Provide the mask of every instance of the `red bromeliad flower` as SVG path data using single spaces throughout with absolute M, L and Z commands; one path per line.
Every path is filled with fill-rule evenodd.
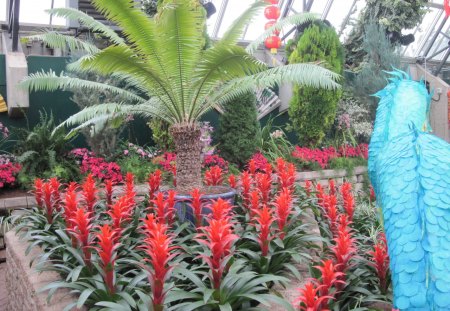
M 126 174 L 125 193 L 126 195 L 134 205 L 136 203 L 135 198 L 136 194 L 135 190 L 134 179 L 135 178 L 133 174 L 129 172 Z
M 258 234 L 258 242 L 261 248 L 262 256 L 267 256 L 268 254 L 270 241 L 274 238 L 271 234 L 271 230 L 270 228 L 272 224 L 275 220 L 273 216 L 273 213 L 271 209 L 265 205 L 261 210 L 256 211 L 255 221 Z
M 149 192 L 149 198 L 150 206 L 155 198 L 156 191 L 157 192 L 158 192 L 161 185 L 162 178 L 162 174 L 161 170 L 157 169 L 154 173 L 150 174 L 148 178 Z
M 320 286 L 316 286 L 313 282 L 309 282 L 304 285 L 304 287 L 300 289 L 299 288 L 300 296 L 297 300 L 297 303 L 299 303 L 299 310 L 304 311 L 328 311 L 328 309 L 322 307 L 322 303 L 326 300 L 334 298 L 330 296 L 322 296 L 319 294 Z
M 94 210 L 94 206 L 98 198 L 97 194 L 98 190 L 96 188 L 95 181 L 92 174 L 89 174 L 82 185 L 82 192 L 87 209 L 88 212 L 93 212 Z
M 370 186 L 370 199 L 372 202 L 376 201 L 376 198 L 374 190 L 372 186 Z
M 112 228 L 117 236 L 120 236 L 123 230 L 127 223 L 131 220 L 133 211 L 133 204 L 130 200 L 128 196 L 125 195 L 118 198 L 115 203 L 111 205 L 109 211 L 106 213 L 112 218 Z
M 277 170 L 279 187 L 281 189 L 288 189 L 292 191 L 294 190 L 295 181 L 296 173 L 295 165 L 291 163 L 287 163 L 289 164 L 285 164 L 285 168 L 282 170 Z
M 61 197 L 60 190 L 61 184 L 56 177 L 54 177 L 49 179 L 49 182 L 51 186 L 52 190 L 52 199 L 54 208 L 59 212 L 61 209 Z
M 156 213 L 157 217 L 159 223 L 165 223 L 166 221 L 166 204 L 167 204 L 164 198 L 164 194 L 161 192 L 159 192 L 153 201 L 154 208 Z
M 66 224 L 66 228 L 69 230 L 73 230 L 74 226 L 74 224 L 72 220 L 78 207 L 78 198 L 76 190 L 77 190 L 77 184 L 72 182 L 71 182 L 68 187 L 65 194 L 64 203 L 64 210 L 63 216 L 65 220 Z M 72 236 L 72 246 L 76 248 L 77 242 L 76 237 Z
M 343 231 L 350 231 L 350 227 L 349 227 L 351 223 L 348 216 L 345 214 L 339 214 L 338 219 L 338 231 L 336 232 Z
M 210 250 L 211 254 L 210 256 L 202 255 L 198 256 L 201 258 L 207 263 L 210 269 L 210 277 L 212 285 L 215 290 L 219 289 L 221 284 L 222 276 L 226 267 L 226 264 L 232 255 L 231 250 L 233 243 L 238 237 L 233 231 L 229 218 L 223 218 L 221 219 L 211 219 L 208 226 L 201 228 L 203 232 L 197 235 L 196 241 L 206 246 L 208 250 Z
M 331 293 L 332 287 L 340 283 L 345 283 L 340 279 L 344 274 L 338 271 L 332 260 L 324 260 L 320 266 L 313 266 L 321 272 L 321 278 L 319 282 L 320 288 L 320 296 L 333 296 Z
M 44 207 L 43 206 L 43 187 L 44 181 L 43 183 L 42 179 L 36 178 L 34 181 L 34 194 L 37 206 L 40 208 Z
M 249 208 L 250 192 L 252 184 L 252 179 L 250 174 L 246 171 L 242 173 L 240 178 L 241 180 L 242 191 L 243 203 L 245 209 L 247 209 Z
M 311 192 L 311 188 L 312 186 L 310 181 L 308 180 L 305 181 L 305 186 L 304 186 L 307 197 L 310 197 Z
M 333 179 L 329 179 L 329 194 L 332 195 L 336 195 L 336 187 L 335 183 Z
M 345 182 L 341 187 L 341 192 L 343 200 L 344 209 L 346 212 L 348 216 L 350 221 L 354 220 L 353 219 L 354 211 L 354 206 L 355 204 L 353 195 L 351 191 L 352 187 L 351 183 Z
M 205 184 L 209 186 L 214 186 L 221 185 L 223 182 L 223 175 L 222 177 L 223 172 L 221 168 L 218 166 L 214 166 L 205 172 Z
M 251 175 L 254 176 L 256 173 L 257 168 L 256 167 L 256 161 L 254 159 L 250 159 L 250 161 L 248 163 L 248 169 Z
M 257 173 L 255 178 L 257 187 L 261 195 L 261 198 L 262 204 L 269 204 L 269 199 L 271 191 L 272 184 L 272 180 L 270 176 L 264 173 Z
M 228 182 L 230 187 L 235 189 L 237 187 L 236 176 L 234 174 L 230 174 L 228 178 Z
M 113 181 L 110 179 L 109 179 L 104 182 L 105 193 L 106 201 L 106 202 L 109 207 L 112 203 L 113 189 Z
M 277 173 L 278 173 L 285 170 L 286 166 L 286 163 L 284 159 L 280 157 L 276 159 L 276 169 Z
M 114 268 L 116 257 L 115 251 L 119 246 L 119 244 L 115 242 L 117 240 L 115 236 L 116 232 L 112 230 L 110 226 L 106 224 L 100 227 L 100 232 L 96 234 L 98 241 L 98 247 L 95 248 L 101 260 L 100 265 L 103 271 L 103 277 L 107 290 L 112 296 L 115 292 L 114 275 Z
M 170 228 L 170 226 L 172 226 L 175 220 L 175 213 L 176 215 L 175 206 L 176 202 L 175 198 L 176 194 L 176 191 L 172 190 L 169 190 L 167 193 L 167 201 L 166 199 L 167 204 L 166 208 L 167 218 L 167 222 Z
M 50 183 L 49 184 L 48 182 L 43 184 L 42 189 L 43 195 L 43 199 L 45 210 L 45 215 L 49 224 L 52 224 L 53 222 L 54 203 L 53 198 L 53 189 Z
M 268 162 L 267 162 L 264 167 L 264 171 L 266 175 L 267 173 L 267 175 L 271 176 L 272 172 L 273 172 L 273 168 L 271 164 Z
M 253 219 L 254 216 L 260 208 L 260 200 L 259 191 L 257 190 L 253 190 L 250 194 L 249 202 L 250 216 Z
M 329 221 L 330 228 L 333 234 L 334 235 L 335 235 L 337 231 L 338 213 L 337 204 L 337 200 L 336 196 L 332 195 L 324 195 L 322 199 L 324 201 L 323 202 L 322 206 L 325 212 L 325 216 Z
M 173 250 L 177 248 L 173 246 L 173 239 L 167 232 L 167 226 L 166 224 L 154 222 L 151 226 L 144 226 L 144 233 L 146 236 L 143 247 L 148 257 L 146 261 L 150 263 L 151 268 L 149 278 L 150 286 L 151 286 L 153 310 L 156 311 L 164 311 L 164 302 L 167 291 L 164 291 L 164 284 L 170 276 L 173 267 L 170 266 L 170 262 L 177 254 Z M 148 216 L 147 219 L 151 219 Z
M 203 217 L 202 212 L 202 202 L 201 197 L 202 195 L 199 189 L 194 189 L 190 194 L 192 198 L 191 205 L 196 227 L 199 228 L 202 224 Z
M 292 201 L 293 201 L 291 193 L 288 189 L 283 189 L 280 193 L 275 199 L 274 205 L 275 207 L 275 211 L 278 228 L 280 234 L 280 238 L 284 240 L 285 234 L 285 228 L 288 224 L 289 216 L 293 213 L 292 206 Z
M 316 188 L 316 196 L 318 200 L 318 204 L 323 207 L 323 200 L 325 193 L 324 195 L 324 190 L 321 184 L 319 183 L 317 183 Z
M 372 258 L 370 265 L 376 269 L 377 274 L 379 281 L 380 289 L 383 294 L 386 293 L 387 287 L 387 281 L 389 265 L 389 257 L 387 248 L 386 239 L 384 233 L 382 233 L 379 238 L 379 242 L 374 245 L 373 251 L 370 251 L 369 254 Z
M 211 208 L 212 212 L 210 216 L 211 218 L 216 220 L 223 219 L 230 219 L 232 210 L 232 205 L 227 201 L 221 198 L 219 198 L 211 204 Z
M 92 237 L 91 233 L 92 225 L 92 221 L 91 212 L 87 211 L 83 208 L 77 208 L 70 220 L 73 224 L 73 228 L 67 228 L 68 231 L 77 239 L 78 245 L 81 249 L 83 253 L 83 258 L 85 263 L 88 267 L 91 266 L 91 259 Z
M 356 252 L 355 242 L 351 235 L 350 231 L 348 230 L 339 230 L 338 235 L 334 240 L 335 244 L 331 249 L 333 253 L 338 271 L 344 273 L 344 276 L 342 276 L 342 279 L 345 283 L 345 273 L 349 267 L 349 262 Z M 341 286 L 337 286 L 337 290 L 339 291 Z

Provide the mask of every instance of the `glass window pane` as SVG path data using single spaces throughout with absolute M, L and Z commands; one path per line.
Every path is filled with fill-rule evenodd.
M 45 11 L 51 8 L 51 0 L 38 0 L 40 1 L 32 0 L 21 0 L 20 7 L 20 15 L 19 19 L 20 23 L 46 24 L 47 26 L 50 22 L 50 15 Z M 65 19 L 53 17 L 52 25 L 66 25 Z M 65 0 L 54 0 L 54 7 L 65 7 Z
M 0 3 L 0 21 L 6 21 L 6 2 L 4 3 Z
M 211 37 L 213 34 L 214 29 L 218 16 L 219 16 L 223 0 L 212 0 L 211 2 L 213 3 L 216 9 L 216 13 L 213 14 L 207 21 L 207 27 L 208 33 Z

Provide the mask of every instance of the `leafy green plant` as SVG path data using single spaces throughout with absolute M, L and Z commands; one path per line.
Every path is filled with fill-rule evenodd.
M 292 160 L 291 153 L 292 155 L 293 147 L 291 143 L 290 143 L 281 127 L 275 126 L 273 124 L 273 120 L 271 117 L 262 128 L 260 136 L 257 142 L 257 146 L 259 151 L 266 157 L 270 160 L 274 161 L 278 158 L 282 158 Z
M 341 91 L 318 90 L 307 87 L 296 85 L 294 88 L 294 94 L 289 107 L 289 115 L 291 123 L 291 127 L 298 137 L 301 143 L 310 146 L 319 144 L 325 136 L 333 123 L 335 118 L 337 104 L 342 94 Z M 329 27 L 322 23 L 314 23 L 307 28 L 299 38 L 296 48 L 289 57 L 289 63 L 314 62 L 325 62 L 329 69 L 338 74 L 342 74 L 344 62 L 344 55 L 342 46 L 334 29 Z
M 147 123 L 150 128 L 152 132 L 152 139 L 158 149 L 164 152 L 174 150 L 174 142 L 172 137 L 169 131 L 169 125 L 166 121 L 155 118 L 153 118 Z
M 77 129 L 108 120 L 131 115 L 161 118 L 169 123 L 177 155 L 177 188 L 180 192 L 187 193 L 202 186 L 200 130 L 198 122 L 205 113 L 257 88 L 272 87 L 280 83 L 290 82 L 311 87 L 319 87 L 331 90 L 340 87 L 336 82 L 339 75 L 316 64 L 293 64 L 271 68 L 256 59 L 253 55 L 259 45 L 276 30 L 292 24 L 301 24 L 315 19 L 313 14 L 294 15 L 281 20 L 244 49 L 236 44 L 249 23 L 268 3 L 263 0 L 256 1 L 235 20 L 219 41 L 206 50 L 203 38 L 206 20 L 205 11 L 199 1 L 185 1 L 165 0 L 155 18 L 150 18 L 138 8 L 125 1 L 113 0 L 92 0 L 93 5 L 111 24 L 120 27 L 125 38 L 121 37 L 111 28 L 80 11 L 68 8 L 49 10 L 52 15 L 79 20 L 80 24 L 109 39 L 110 43 L 104 50 L 80 39 L 54 32 L 37 35 L 31 38 L 42 40 L 51 47 L 66 50 L 84 50 L 87 54 L 77 62 L 70 64 L 69 69 L 92 72 L 107 76 L 114 75 L 132 84 L 139 92 L 140 96 L 123 89 L 100 83 L 42 72 L 29 75 L 20 85 L 29 90 L 81 89 L 95 92 L 107 89 L 121 97 L 121 101 L 88 107 L 63 122 L 61 126 L 79 125 Z
M 249 92 L 229 102 L 225 107 L 225 109 L 219 120 L 219 126 L 215 137 L 218 144 L 218 148 L 221 156 L 228 161 L 243 166 L 256 151 L 256 143 L 259 138 L 259 123 L 257 119 L 256 97 L 253 92 Z
M 17 141 L 16 147 L 17 161 L 21 164 L 23 168 L 19 174 L 18 179 L 22 185 L 29 185 L 33 180 L 37 176 L 48 178 L 54 176 L 62 178 L 65 180 L 78 180 L 79 176 L 79 170 L 75 162 L 70 160 L 67 155 L 71 147 L 70 140 L 67 140 L 65 130 L 61 128 L 56 129 L 55 121 L 53 115 L 44 112 L 40 112 L 40 116 L 39 123 L 35 125 L 33 129 L 28 129 L 22 128 L 16 129 Z
M 140 156 L 133 154 L 128 156 L 122 157 L 116 161 L 124 174 L 128 172 L 132 173 L 135 177 L 137 182 L 142 183 L 146 182 L 149 174 L 154 171 L 158 168 L 158 164 L 153 164 L 150 160 L 144 159 Z

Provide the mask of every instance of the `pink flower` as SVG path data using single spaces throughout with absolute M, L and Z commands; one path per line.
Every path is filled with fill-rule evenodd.
M 129 154 L 129 150 L 124 150 L 124 155 L 128 155 Z

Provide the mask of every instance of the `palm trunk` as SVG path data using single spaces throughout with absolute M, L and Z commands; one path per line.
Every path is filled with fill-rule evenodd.
M 200 188 L 202 185 L 201 170 L 201 143 L 200 138 L 201 134 L 199 126 L 196 124 L 175 124 L 170 129 L 174 141 L 176 154 L 177 154 L 176 167 L 177 192 L 180 194 L 188 194 L 195 188 Z

